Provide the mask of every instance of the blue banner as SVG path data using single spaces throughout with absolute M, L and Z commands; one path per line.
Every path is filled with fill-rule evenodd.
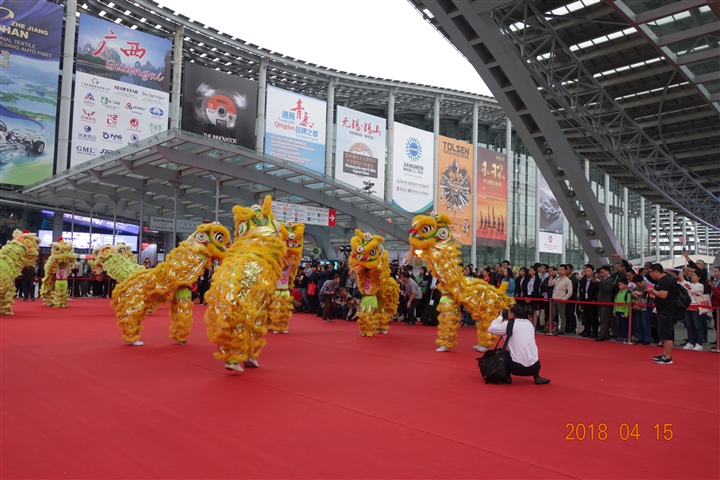
M 63 16 L 63 7 L 43 0 L 0 0 L 0 184 L 7 186 L 24 186 L 34 183 L 52 175 L 55 158 L 55 128 L 57 112 L 59 65 Z

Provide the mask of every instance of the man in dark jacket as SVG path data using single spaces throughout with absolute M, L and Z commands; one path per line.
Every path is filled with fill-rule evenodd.
M 598 285 L 597 302 L 613 302 L 613 295 L 615 284 L 614 280 L 610 273 L 610 266 L 604 264 L 600 269 L 599 278 L 594 278 L 592 281 Z M 610 339 L 612 333 L 617 331 L 616 323 L 613 316 L 613 305 L 600 305 L 599 310 L 600 330 L 598 336 L 594 341 L 605 341 Z
M 572 334 L 577 334 L 577 318 L 576 313 L 577 307 L 577 303 L 565 303 L 566 311 L 566 320 L 565 333 Z M 566 266 L 566 276 L 571 280 L 572 288 L 572 293 L 569 300 L 578 300 L 579 283 L 577 278 L 573 271 L 573 265 L 568 263 Z
M 598 293 L 599 283 L 593 282 L 593 278 L 596 278 L 594 266 L 590 264 L 586 264 L 583 269 L 584 273 L 579 282 L 578 288 L 579 294 L 579 299 L 585 302 L 596 302 Z M 582 317 L 583 331 L 581 336 L 588 338 L 598 338 L 598 307 L 590 303 L 581 303 L 582 313 Z
M 35 266 L 25 266 L 21 271 L 22 292 L 25 303 L 30 298 L 34 303 L 35 299 L 35 286 L 34 282 L 35 272 Z

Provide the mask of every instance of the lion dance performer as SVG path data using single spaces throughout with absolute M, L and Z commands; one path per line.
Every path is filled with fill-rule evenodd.
M 55 308 L 66 308 L 69 296 L 67 279 L 72 268 L 77 258 L 77 254 L 74 252 L 72 242 L 65 241 L 62 237 L 59 237 L 57 242 L 51 244 L 51 253 L 45 264 L 45 275 L 40 293 L 40 295 L 45 305 Z
M 93 260 L 89 262 L 92 268 L 93 275 L 101 275 L 104 270 L 112 279 L 119 283 L 124 282 L 128 277 L 137 272 L 144 270 L 146 268 L 137 263 L 130 247 L 123 243 L 120 243 L 114 246 L 107 244 L 101 247 L 98 247 L 93 250 Z
M 139 339 L 143 328 L 142 323 L 148 313 L 154 310 L 158 304 L 170 300 L 170 338 L 182 345 L 186 344 L 192 322 L 192 296 L 190 287 L 214 261 L 222 261 L 230 241 L 230 232 L 218 222 L 200 224 L 194 232 L 167 255 L 165 260 L 152 269 L 141 269 L 131 274 L 114 288 L 111 304 L 114 308 L 123 337 L 129 344 L 137 346 L 144 345 Z
M 13 239 L 8 241 L 6 245 L 0 248 L 0 315 L 14 315 L 12 309 L 16 292 L 14 280 L 20 273 L 23 267 L 35 265 L 39 254 L 39 247 L 40 241 L 36 234 L 31 233 L 27 230 L 15 230 L 13 233 Z
M 283 262 L 287 252 L 287 247 L 281 236 L 279 223 L 275 222 L 271 207 L 271 196 L 266 196 L 262 206 L 254 205 L 250 208 L 238 206 L 233 207 L 235 223 L 235 239 L 222 265 L 215 270 L 212 284 L 206 296 L 208 307 L 205 317 L 208 336 L 218 347 L 215 357 L 224 361 L 226 369 L 242 372 L 244 367 L 260 367 L 257 359 L 264 344 L 268 309 L 283 269 Z
M 351 240 L 352 252 L 348 260 L 349 268 L 357 274 L 357 283 L 363 296 L 358 312 L 358 325 L 360 329 L 360 335 L 370 337 L 376 333 L 387 334 L 392 316 L 397 310 L 400 292 L 399 285 L 390 275 L 390 265 L 388 253 L 381 244 L 385 239 L 381 236 L 355 229 L 356 234 Z
M 280 225 L 281 229 L 281 237 L 284 238 L 287 248 L 287 253 L 284 258 L 283 269 L 280 277 L 277 282 L 275 291 L 270 308 L 270 320 L 268 328 L 275 334 L 279 333 L 288 334 L 288 322 L 292 313 L 290 290 L 294 283 L 302 257 L 305 225 L 301 223 L 287 222 Z
M 453 238 L 450 228 L 451 220 L 447 215 L 432 212 L 429 216 L 419 215 L 414 218 L 411 226 L 409 239 L 412 253 L 426 262 L 432 274 L 438 279 L 441 296 L 438 307 L 439 315 L 437 352 L 449 351 L 457 345 L 457 333 L 460 323 L 460 306 L 465 307 L 476 322 L 478 343 L 474 348 L 479 351 L 487 351 L 497 338 L 487 332 L 489 325 L 497 316 L 500 310 L 508 308 L 514 303 L 513 299 L 505 295 L 506 283 L 498 290 L 482 280 L 463 276 L 460 264 L 460 254 L 457 243 Z

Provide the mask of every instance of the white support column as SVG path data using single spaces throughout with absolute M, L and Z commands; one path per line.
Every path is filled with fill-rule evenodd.
M 434 100 L 433 111 L 433 128 L 434 138 L 433 161 L 435 176 L 439 175 L 439 141 L 440 119 L 440 95 L 436 95 Z M 439 207 L 439 194 L 437 182 L 433 177 L 433 211 L 437 211 Z
M 645 242 L 646 236 L 645 213 L 645 201 L 644 197 L 641 197 L 640 212 L 640 219 L 639 223 L 640 229 L 640 241 L 641 265 L 642 263 L 644 266 L 645 260 L 646 247 Z
M 687 238 L 687 221 L 686 217 L 683 216 L 681 222 L 682 233 L 681 236 L 681 243 L 682 251 L 688 250 L 689 244 L 689 242 Z
M 566 263 L 566 255 L 567 249 L 566 244 L 569 244 L 568 230 L 566 227 L 566 222 L 564 218 L 563 217 L 562 226 L 562 234 L 563 242 L 561 254 L 561 262 L 562 264 Z
M 91 203 L 93 204 L 88 206 L 90 206 L 90 212 L 89 233 L 89 239 L 88 244 L 89 248 L 87 253 L 92 253 L 92 238 L 93 216 L 95 203 Z
M 331 77 L 328 84 L 327 107 L 326 130 L 326 140 L 325 144 L 326 148 L 325 155 L 325 173 L 327 176 L 334 177 L 333 150 L 333 133 L 334 129 L 333 125 L 334 121 L 334 94 L 335 86 L 337 82 L 337 78 Z
M 630 214 L 629 201 L 629 192 L 627 188 L 623 187 L 624 196 L 623 201 L 624 201 L 623 206 L 623 243 L 624 257 L 628 259 L 629 251 L 629 218 Z
M 506 117 L 506 172 L 507 170 L 506 189 L 507 206 L 506 217 L 506 235 L 505 258 L 512 262 L 510 255 L 512 240 L 511 231 L 513 226 L 510 221 L 511 215 L 511 208 L 514 210 L 515 206 L 512 201 L 512 186 L 515 173 L 513 166 L 514 164 L 514 157 L 512 149 L 512 125 L 510 119 Z M 536 238 L 536 245 L 537 243 L 537 237 Z M 536 256 L 539 254 L 537 251 Z
M 604 209 L 606 217 L 610 223 L 612 229 L 614 226 L 610 214 L 610 179 L 609 175 L 605 174 L 604 183 Z
M 215 181 L 216 185 L 215 194 L 215 222 L 219 222 L 220 197 L 220 186 L 221 180 L 220 182 L 221 174 L 213 174 Z
M 72 96 L 73 72 L 75 48 L 75 36 L 77 17 L 76 18 L 77 6 L 77 0 L 66 0 L 65 25 L 65 35 L 63 47 L 63 65 L 61 81 L 60 106 L 58 122 L 57 161 L 54 174 L 66 170 L 69 166 L 68 152 L 69 150 L 69 143 Z
M 138 192 L 140 196 L 140 201 L 139 224 L 138 243 L 137 248 L 138 262 L 140 261 L 142 252 L 143 229 L 144 219 L 144 193 Z
M 693 254 L 696 255 L 698 254 L 699 236 L 699 225 L 697 221 L 693 221 L 693 240 L 694 250 Z
M 256 146 L 255 150 L 260 153 L 264 153 L 265 121 L 265 112 L 267 83 L 267 72 L 268 62 L 267 58 L 261 58 L 260 65 L 258 87 L 257 120 L 256 131 Z
M 117 215 L 118 201 L 114 200 L 113 217 L 113 237 L 112 244 L 115 245 L 116 243 L 116 234 L 117 230 L 116 226 L 117 220 Z
M 674 258 L 674 215 L 673 211 L 669 211 L 670 218 L 669 222 L 670 230 L 669 240 L 670 254 L 670 259 Z
M 73 242 L 75 241 L 74 234 L 74 225 L 75 211 L 72 211 L 71 214 L 71 237 L 70 241 Z
M 397 87 L 391 87 L 389 91 L 387 113 L 387 158 L 385 170 L 385 201 L 388 203 L 392 203 L 393 190 L 393 180 L 394 144 L 394 120 L 395 94 L 397 90 Z
M 585 159 L 584 164 L 584 170 L 585 176 L 588 182 L 589 184 L 590 182 L 590 171 L 591 167 L 590 162 L 589 160 Z M 585 251 L 583 252 L 584 258 L 584 262 L 585 264 L 589 263 L 589 257 Z
M 536 175 L 535 181 L 536 191 L 535 220 L 535 233 L 536 237 L 535 246 L 535 262 L 540 262 L 540 253 L 539 249 L 541 239 L 540 224 L 541 213 L 540 206 L 539 186 L 540 182 L 540 178 L 541 174 L 539 169 L 536 166 Z M 510 197 L 508 197 L 508 202 L 510 202 Z
M 173 63 L 171 106 L 170 121 L 170 127 L 176 129 L 180 128 L 180 96 L 182 88 L 182 65 L 183 63 L 182 50 L 184 39 L 184 27 L 176 24 L 176 29 L 173 46 Z
M 655 233 L 656 255 L 656 263 L 659 263 L 661 258 L 660 251 L 660 207 L 656 203 L 655 208 Z
M 478 139 L 478 102 L 476 99 L 473 104 L 472 115 L 473 124 L 472 129 L 472 138 L 471 140 L 473 148 L 472 171 L 472 181 L 471 210 L 471 263 L 477 266 L 477 227 L 476 216 L 478 189 L 478 147 L 477 143 Z
M 705 250 L 708 255 L 711 253 L 709 243 L 710 243 L 709 234 L 709 229 L 706 225 L 704 228 L 705 232 Z

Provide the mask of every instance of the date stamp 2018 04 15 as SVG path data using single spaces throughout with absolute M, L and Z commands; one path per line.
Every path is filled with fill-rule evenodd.
M 622 441 L 634 440 L 639 441 L 642 435 L 641 429 L 638 423 L 631 424 L 625 423 L 621 423 L 617 428 L 617 437 L 612 432 L 607 423 L 566 423 L 565 428 L 569 430 L 565 438 L 566 441 L 606 441 L 611 438 L 617 438 Z M 672 428 L 673 424 L 669 423 L 660 424 L 656 423 L 653 427 L 650 437 L 657 441 L 670 441 L 674 438 L 674 433 Z

